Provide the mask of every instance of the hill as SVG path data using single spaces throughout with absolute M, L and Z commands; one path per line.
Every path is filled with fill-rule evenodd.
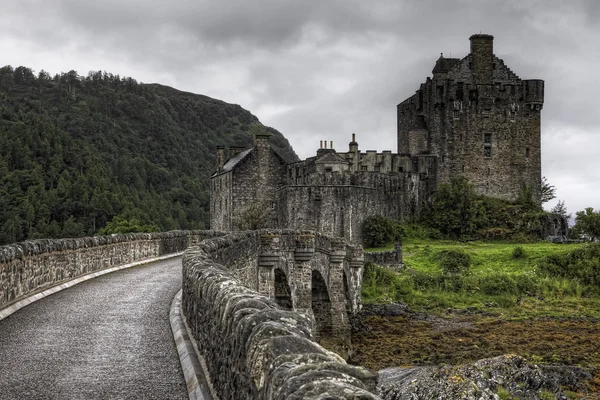
M 142 84 L 133 79 L 98 71 L 83 77 L 72 71 L 52 77 L 43 71 L 36 75 L 28 68 L 4 66 L 0 71 L 0 244 L 35 238 L 75 237 L 95 234 L 115 217 L 120 221 L 129 221 L 159 230 L 208 228 L 209 219 L 209 178 L 214 169 L 216 145 L 251 146 L 249 126 L 260 121 L 241 106 L 155 84 Z M 271 143 L 288 161 L 297 160 L 296 154 L 281 133 L 268 127 L 273 134 Z

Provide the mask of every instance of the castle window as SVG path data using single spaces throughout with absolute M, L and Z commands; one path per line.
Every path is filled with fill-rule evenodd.
M 459 138 L 460 141 L 463 141 L 463 135 L 464 134 L 460 133 Z
M 326 167 L 325 170 L 325 172 L 332 172 L 332 170 L 333 172 L 332 167 Z
M 526 158 L 529 158 L 530 152 L 530 150 L 528 146 L 526 149 Z
M 273 202 L 271 204 L 271 209 L 274 210 L 275 210 L 276 206 L 276 204 L 277 203 Z
M 457 83 L 457 87 L 456 96 L 457 100 L 462 101 L 464 98 L 464 84 L 463 82 L 459 82 Z
M 361 166 L 361 171 L 367 171 L 368 169 L 368 167 L 366 166 Z
M 399 167 L 399 172 L 404 172 L 404 168 L 403 167 Z
M 492 139 L 492 134 L 490 133 L 484 133 L 484 150 L 483 148 L 484 157 L 488 158 L 491 157 Z
M 379 172 L 380 170 L 380 166 L 375 166 L 374 168 L 375 172 Z
M 413 171 L 414 172 L 418 172 L 419 170 L 419 166 L 418 159 L 413 159 L 412 163 Z
M 460 117 L 460 112 L 458 110 L 454 110 L 453 113 L 453 119 L 458 120 Z

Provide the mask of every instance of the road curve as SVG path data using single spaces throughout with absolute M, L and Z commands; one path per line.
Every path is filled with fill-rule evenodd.
M 181 287 L 181 258 L 174 258 L 116 272 L 87 281 L 33 303 L 0 322 L 0 399 L 187 399 L 188 395 L 169 323 L 169 309 L 174 296 Z

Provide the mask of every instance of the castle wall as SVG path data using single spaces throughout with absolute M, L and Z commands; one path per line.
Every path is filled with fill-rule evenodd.
M 460 60 L 439 58 L 432 78 L 427 78 L 416 94 L 398 105 L 398 153 L 418 154 L 426 147 L 428 153 L 438 157 L 437 178 L 439 183 L 448 183 L 453 176 L 463 175 L 474 186 L 477 193 L 505 200 L 516 200 L 524 184 L 531 187 L 536 195 L 541 183 L 541 125 L 540 112 L 543 104 L 544 84 L 541 80 L 521 80 L 498 58 L 493 55 L 493 38 L 488 35 L 474 35 L 471 39 L 471 54 Z
M 364 172 L 352 173 L 332 173 L 313 173 L 305 178 L 306 185 L 289 185 L 280 189 L 278 194 L 279 214 L 279 225 L 295 229 L 305 229 L 319 231 L 330 235 L 344 237 L 350 241 L 360 242 L 362 238 L 362 223 L 366 217 L 377 215 L 383 215 L 390 218 L 402 220 L 416 215 L 431 189 L 434 180 L 429 178 L 426 172 L 412 172 L 388 174 Z M 433 167 L 428 164 L 429 158 L 423 157 L 419 165 L 425 171 Z
M 230 171 L 211 178 L 211 199 L 210 203 L 211 229 L 223 231 L 229 231 L 233 229 L 233 184 L 233 171 Z

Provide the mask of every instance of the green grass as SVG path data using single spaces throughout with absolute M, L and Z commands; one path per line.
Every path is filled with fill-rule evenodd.
M 563 255 L 584 245 L 580 244 L 559 245 L 546 242 L 530 243 L 519 243 L 461 242 L 442 240 L 412 240 L 406 241 L 403 247 L 403 260 L 407 269 L 398 273 L 373 265 L 366 265 L 363 286 L 363 303 L 378 303 L 396 301 L 407 303 L 412 309 L 441 313 L 449 308 L 460 309 L 468 308 L 517 318 L 540 317 L 600 317 L 600 288 L 584 285 L 575 280 L 544 275 L 538 271 L 537 264 L 548 255 Z M 439 264 L 439 254 L 449 250 L 461 250 L 469 255 L 471 262 L 468 272 L 463 274 L 443 274 Z

